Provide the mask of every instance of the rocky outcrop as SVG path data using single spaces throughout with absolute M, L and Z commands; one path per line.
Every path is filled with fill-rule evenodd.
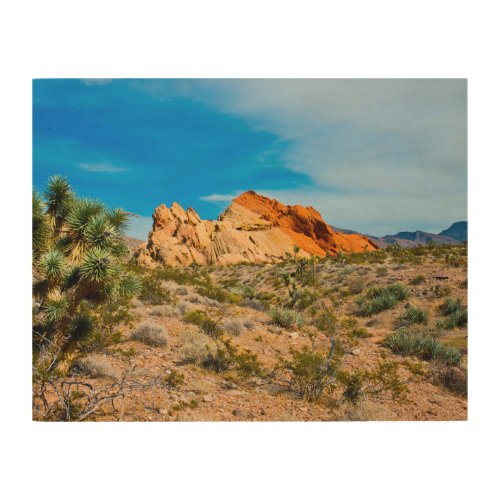
M 377 246 L 365 237 L 357 234 L 352 235 L 336 233 L 313 207 L 287 206 L 251 191 L 247 191 L 233 200 L 216 221 L 202 220 L 192 208 L 185 210 L 175 201 L 169 209 L 166 205 L 159 205 L 153 215 L 153 227 L 146 242 L 137 251 L 135 255 L 139 263 L 150 266 L 157 264 L 184 266 L 192 263 L 225 265 L 246 262 L 264 263 L 277 261 L 283 259 L 287 253 L 293 254 L 295 245 L 300 248 L 299 255 L 306 257 L 313 255 L 324 256 L 328 253 L 334 255 L 341 251 L 346 253 L 376 250 Z

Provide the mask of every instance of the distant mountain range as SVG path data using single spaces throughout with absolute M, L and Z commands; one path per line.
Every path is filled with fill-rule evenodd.
M 402 247 L 414 247 L 423 244 L 427 244 L 431 242 L 442 245 L 453 245 L 460 244 L 467 240 L 467 221 L 460 221 L 452 224 L 449 228 L 442 231 L 438 234 L 431 233 L 419 230 L 415 231 L 403 231 L 396 234 L 377 237 L 370 235 L 364 235 L 381 248 L 385 248 L 390 245 L 397 244 Z M 334 227 L 332 226 L 335 231 L 347 234 L 363 234 L 356 231 Z

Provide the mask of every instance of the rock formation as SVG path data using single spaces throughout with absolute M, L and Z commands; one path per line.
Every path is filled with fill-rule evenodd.
M 378 247 L 365 237 L 357 234 L 342 234 L 334 231 L 314 208 L 297 205 L 287 206 L 251 191 L 247 191 L 233 200 L 216 221 L 202 220 L 192 208 L 185 210 L 175 201 L 170 208 L 163 204 L 157 207 L 153 215 L 153 227 L 147 242 L 142 244 L 135 254 L 139 263 L 149 266 L 160 264 L 175 266 L 184 266 L 192 263 L 225 265 L 246 262 L 264 263 L 282 260 L 288 253 L 293 255 L 295 246 L 300 247 L 299 256 L 307 257 L 314 255 L 323 257 L 327 253 L 334 255 L 341 251 L 346 253 L 376 250 Z

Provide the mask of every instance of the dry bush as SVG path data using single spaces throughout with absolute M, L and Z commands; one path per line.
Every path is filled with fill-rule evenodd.
M 239 318 L 230 318 L 224 321 L 223 328 L 224 332 L 234 336 L 240 336 L 246 329 L 243 320 Z
M 72 366 L 72 372 L 78 373 L 93 378 L 101 378 L 106 377 L 116 379 L 119 377 L 119 372 L 115 369 L 107 358 L 103 356 L 89 355 L 75 361 Z
M 201 366 L 210 355 L 216 352 L 217 347 L 214 341 L 202 333 L 197 331 L 195 332 L 189 332 L 185 334 L 182 339 L 182 346 L 180 349 L 181 360 L 185 363 L 193 363 Z
M 167 305 L 154 306 L 151 311 L 150 314 L 153 316 L 166 317 L 175 316 L 179 316 L 180 314 L 179 309 L 169 304 L 165 304 Z
M 143 303 L 141 300 L 135 297 L 133 298 L 132 298 L 130 303 L 133 308 L 138 308 L 143 307 L 144 304 Z
M 253 330 L 256 326 L 256 325 L 253 319 L 249 317 L 243 319 L 243 323 L 246 329 L 251 330 Z
M 33 419 L 41 421 L 78 421 L 91 420 L 95 413 L 103 410 L 109 412 L 119 420 L 123 417 L 124 399 L 136 391 L 144 391 L 150 388 L 156 387 L 168 389 L 163 382 L 160 376 L 145 382 L 134 378 L 136 367 L 131 366 L 116 380 L 111 383 L 95 385 L 77 378 L 71 379 L 63 379 L 40 372 L 35 372 L 35 378 L 33 388 Z M 122 401 L 121 411 L 115 405 L 117 401 Z
M 203 296 L 195 292 L 191 292 L 187 294 L 186 294 L 184 298 L 184 300 L 193 304 L 208 306 L 217 307 L 221 304 L 219 302 L 208 297 Z
M 382 404 L 367 399 L 362 401 L 358 405 L 346 404 L 342 405 L 338 410 L 334 412 L 335 420 L 342 421 L 383 421 L 394 420 L 394 415 Z
M 244 299 L 241 304 L 242 307 L 250 308 L 259 311 L 263 312 L 267 310 L 267 305 L 259 300 L 260 299 L 255 299 L 251 298 L 253 299 Z
M 468 389 L 467 376 L 467 371 L 464 369 L 456 367 L 443 367 L 439 372 L 437 376 L 438 381 L 447 388 L 451 391 L 455 393 L 463 396 L 467 396 Z
M 138 341 L 150 346 L 157 347 L 162 347 L 167 345 L 167 335 L 163 327 L 150 323 L 143 323 L 132 333 L 131 338 L 133 340 Z
M 189 311 L 193 310 L 193 304 L 189 302 L 183 300 L 178 302 L 176 307 L 177 311 L 180 315 L 184 315 L 188 313 Z
M 353 276 L 347 281 L 347 285 L 348 291 L 352 294 L 358 294 L 362 293 L 365 287 L 365 279 L 362 277 L 357 276 Z
M 191 293 L 184 294 L 184 300 L 191 303 L 204 305 L 206 302 L 206 297 L 204 297 L 194 292 L 189 292 Z
M 173 281 L 163 281 L 162 283 L 162 287 L 166 290 L 165 291 L 172 293 L 170 294 L 176 294 L 179 287 L 179 285 Z

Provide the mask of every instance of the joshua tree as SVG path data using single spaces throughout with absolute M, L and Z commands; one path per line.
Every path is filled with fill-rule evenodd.
M 296 244 L 293 248 L 294 256 L 295 263 L 297 261 L 297 257 L 300 250 L 300 249 Z
M 100 308 L 118 300 L 132 297 L 140 290 L 140 282 L 135 275 L 123 269 L 120 260 L 127 252 L 122 236 L 128 221 L 128 214 L 121 209 L 110 210 L 102 202 L 76 197 L 66 179 L 58 175 L 49 179 L 43 198 L 37 193 L 33 192 L 33 269 L 34 281 L 33 292 L 34 302 L 33 317 L 34 340 L 37 348 L 50 349 L 60 354 L 75 348 L 78 342 L 86 338 L 95 326 L 95 320 Z

